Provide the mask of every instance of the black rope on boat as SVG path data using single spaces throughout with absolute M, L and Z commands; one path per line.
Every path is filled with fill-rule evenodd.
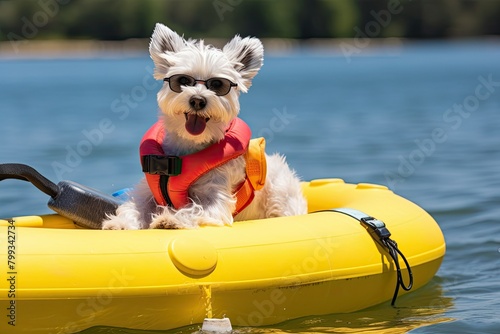
M 391 306 L 395 306 L 395 304 L 400 288 L 406 291 L 412 290 L 413 284 L 413 275 L 411 267 L 403 253 L 399 249 L 397 244 L 394 240 L 390 239 L 391 234 L 386 227 L 385 223 L 358 210 L 347 208 L 339 208 L 337 209 L 315 211 L 318 212 L 323 212 L 327 211 L 332 212 L 337 212 L 345 214 L 360 221 L 370 234 L 374 240 L 384 247 L 387 248 L 388 252 L 395 264 L 397 277 L 395 289 L 391 303 Z M 398 254 L 400 255 L 408 271 L 409 283 L 405 284 L 402 273 L 400 264 L 399 263 Z
M 413 286 L 413 276 L 411 268 L 404 254 L 400 251 L 396 242 L 390 238 L 391 234 L 385 225 L 385 223 L 373 217 L 367 216 L 365 217 L 359 218 L 360 222 L 367 228 L 372 237 L 382 245 L 387 248 L 389 253 L 395 264 L 397 277 L 395 291 L 391 302 L 391 306 L 395 306 L 395 302 L 399 292 L 399 287 L 408 292 Z M 409 281 L 408 285 L 405 284 L 402 275 L 401 269 L 398 258 L 398 254 L 400 255 L 408 271 Z
M 397 278 L 396 286 L 393 297 L 391 302 L 391 306 L 395 306 L 395 302 L 397 298 L 400 286 L 403 290 L 407 291 L 411 290 L 413 286 L 413 276 L 411 268 L 406 258 L 403 253 L 399 250 L 396 242 L 389 238 L 387 238 L 380 241 L 387 247 L 390 255 L 394 261 L 396 266 Z M 408 271 L 409 281 L 408 285 L 405 285 L 402 275 L 401 270 L 398 259 L 398 253 L 403 260 Z

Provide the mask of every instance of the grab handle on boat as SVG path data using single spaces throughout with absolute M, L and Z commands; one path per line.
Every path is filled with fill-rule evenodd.
M 57 185 L 46 178 L 33 168 L 25 164 L 9 163 L 4 164 L 0 164 L 0 181 L 7 179 L 16 179 L 30 182 L 41 191 L 50 196 L 48 206 L 53 210 L 62 216 L 72 219 L 74 223 L 84 228 L 97 229 L 101 229 L 101 222 L 105 219 L 107 214 L 111 214 L 115 212 L 120 202 L 113 197 L 93 189 L 71 181 L 61 181 Z
M 57 196 L 58 190 L 58 186 L 46 178 L 33 168 L 24 164 L 10 163 L 5 164 L 0 164 L 0 181 L 7 179 L 17 179 L 27 181 L 32 183 L 33 185 L 46 194 L 52 197 Z

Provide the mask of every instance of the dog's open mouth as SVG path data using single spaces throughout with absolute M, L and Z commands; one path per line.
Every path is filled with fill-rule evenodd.
M 206 124 L 210 119 L 209 117 L 204 117 L 195 113 L 186 113 L 184 114 L 186 119 L 185 128 L 190 134 L 195 136 L 200 134 L 205 130 Z

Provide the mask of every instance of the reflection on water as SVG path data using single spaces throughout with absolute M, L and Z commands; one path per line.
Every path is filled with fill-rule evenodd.
M 422 327 L 441 323 L 453 321 L 451 317 L 445 316 L 445 312 L 454 306 L 453 299 L 444 295 L 439 277 L 436 277 L 427 285 L 409 294 L 401 296 L 397 299 L 396 307 L 391 307 L 389 302 L 361 311 L 344 314 L 335 314 L 320 316 L 313 316 L 292 320 L 272 326 L 260 327 L 234 327 L 232 334 L 302 333 L 359 333 L 382 334 L 393 334 L 406 333 L 411 330 Z M 202 334 L 201 324 L 197 324 L 168 331 L 156 331 L 123 329 L 106 327 L 96 327 L 80 332 L 80 334 L 95 334 L 100 333 L 121 334 L 125 333 L 130 334 L 162 333 L 177 334 Z
M 237 332 L 250 333 L 366 333 L 393 333 L 405 333 L 410 330 L 421 327 L 454 320 L 443 314 L 453 306 L 453 299 L 443 295 L 443 290 L 437 278 L 424 287 L 408 295 L 401 296 L 396 303 L 397 307 L 393 308 L 387 303 L 361 311 L 347 314 L 335 314 L 323 316 L 310 317 L 292 320 L 279 325 L 279 329 L 271 327 L 264 329 L 238 329 Z

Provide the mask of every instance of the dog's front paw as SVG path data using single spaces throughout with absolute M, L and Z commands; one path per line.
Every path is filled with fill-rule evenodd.
M 110 221 L 109 220 L 104 222 L 103 221 L 102 228 L 104 230 L 125 230 L 126 228 L 124 225 L 119 223 L 120 222 Z
M 180 223 L 174 216 L 168 215 L 170 216 L 161 215 L 156 217 L 155 217 L 149 227 L 151 229 L 177 229 L 181 228 Z
M 129 223 L 123 220 L 116 217 L 112 217 L 112 218 L 105 220 L 102 224 L 102 229 L 105 230 L 122 230 L 137 229 Z

